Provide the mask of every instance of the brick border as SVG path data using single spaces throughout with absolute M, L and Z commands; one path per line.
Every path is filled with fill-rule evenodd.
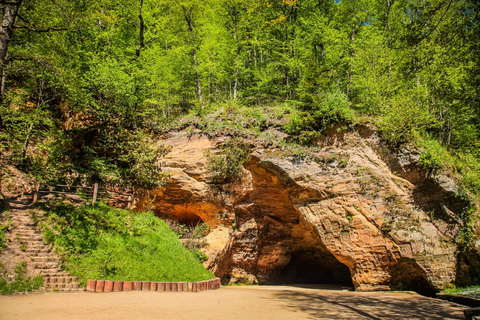
M 196 282 L 159 282 L 137 281 L 119 281 L 97 280 L 88 280 L 87 282 L 86 291 L 91 292 L 109 292 L 132 291 L 159 291 L 176 292 L 181 291 L 196 292 L 219 289 L 221 285 L 219 277 L 214 279 Z

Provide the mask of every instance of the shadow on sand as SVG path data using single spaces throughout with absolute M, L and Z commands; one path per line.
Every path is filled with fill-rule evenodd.
M 306 290 L 282 290 L 275 292 L 274 297 L 289 308 L 297 311 L 301 311 L 309 315 L 311 319 L 372 319 L 376 320 L 387 319 L 463 319 L 462 307 L 439 300 L 405 292 L 359 292 L 347 291 L 353 288 L 342 288 L 338 286 L 324 285 L 294 285 L 292 287 L 308 289 Z

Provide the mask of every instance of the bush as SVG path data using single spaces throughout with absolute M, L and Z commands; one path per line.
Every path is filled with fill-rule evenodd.
M 405 94 L 403 95 L 394 97 L 389 105 L 385 106 L 380 121 L 380 127 L 379 129 L 384 139 L 386 139 L 391 146 L 397 147 L 404 143 L 409 142 L 413 140 L 428 129 L 436 128 L 437 124 L 431 114 L 410 96 Z
M 210 173 L 209 178 L 213 183 L 217 183 L 219 184 L 231 182 L 239 177 L 242 171 L 243 165 L 250 157 L 250 149 L 248 145 L 237 139 L 232 139 L 220 147 L 221 149 L 218 154 L 212 154 L 208 149 L 206 152 L 207 162 L 208 160 L 207 169 Z
M 421 167 L 426 170 L 430 173 L 435 172 L 445 167 L 452 165 L 452 159 L 447 150 L 443 147 L 442 147 L 438 141 L 428 138 L 424 139 L 419 139 L 416 144 L 421 148 L 420 159 L 419 159 Z
M 348 99 L 346 95 L 338 91 L 334 92 L 328 93 L 321 97 L 320 102 L 310 105 L 304 106 L 304 111 L 298 111 L 292 114 L 289 119 L 290 120 L 283 128 L 284 132 L 295 136 L 295 140 L 301 144 L 309 144 L 313 138 L 317 137 L 321 134 L 328 128 L 335 124 L 340 123 L 351 124 L 355 119 L 355 115 L 353 111 L 349 106 Z

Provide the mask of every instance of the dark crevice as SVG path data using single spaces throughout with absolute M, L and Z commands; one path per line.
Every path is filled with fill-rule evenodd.
M 409 290 L 414 291 L 422 295 L 433 297 L 435 296 L 437 291 L 429 281 L 428 281 L 424 271 L 422 269 L 416 262 L 414 259 L 405 258 L 401 258 L 399 262 L 391 266 L 390 271 L 391 277 L 390 284 L 389 284 L 392 290 Z

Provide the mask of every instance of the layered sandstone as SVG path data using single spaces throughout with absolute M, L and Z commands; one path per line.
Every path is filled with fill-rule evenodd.
M 204 250 L 209 258 L 205 265 L 225 282 L 277 283 L 309 282 L 354 285 L 357 290 L 411 289 L 425 291 L 439 289 L 456 282 L 458 275 L 456 238 L 463 222 L 457 217 L 466 204 L 456 197 L 455 183 L 446 177 L 431 178 L 417 166 L 418 155 L 408 150 L 395 154 L 384 146 L 374 130 L 361 126 L 349 132 L 334 128 L 315 143 L 319 146 L 311 149 L 311 153 L 302 157 L 287 157 L 280 148 L 254 148 L 250 160 L 244 164 L 242 177 L 233 183 L 218 185 L 209 183 L 205 150 L 217 151 L 226 138 L 211 139 L 201 135 L 187 137 L 186 133 L 172 133 L 161 142 L 173 150 L 162 160 L 162 169 L 170 175 L 164 187 L 148 191 L 137 204 L 138 209 L 152 204 L 158 216 L 187 224 L 206 223 L 211 227 Z

